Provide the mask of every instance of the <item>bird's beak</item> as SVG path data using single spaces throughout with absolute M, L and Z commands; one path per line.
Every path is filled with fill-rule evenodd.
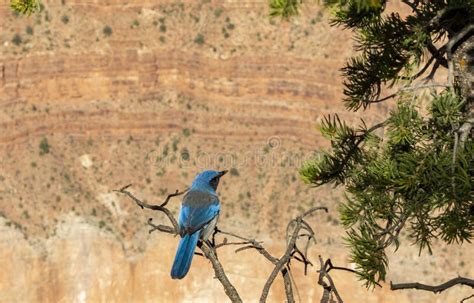
M 221 177 L 227 173 L 228 171 L 229 170 L 224 170 L 219 172 L 219 177 Z

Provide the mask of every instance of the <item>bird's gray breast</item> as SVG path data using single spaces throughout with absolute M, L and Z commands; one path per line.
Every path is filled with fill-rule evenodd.
M 189 206 L 193 208 L 198 208 L 207 206 L 212 204 L 216 204 L 219 203 L 217 196 L 210 193 L 199 191 L 189 191 L 184 197 L 182 203 L 184 205 Z

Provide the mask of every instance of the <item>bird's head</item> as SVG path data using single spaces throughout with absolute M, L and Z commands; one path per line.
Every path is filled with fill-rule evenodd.
M 219 183 L 220 178 L 228 172 L 227 170 L 219 171 L 210 170 L 206 170 L 198 174 L 195 178 L 191 187 L 191 189 L 206 190 L 211 192 L 215 192 Z

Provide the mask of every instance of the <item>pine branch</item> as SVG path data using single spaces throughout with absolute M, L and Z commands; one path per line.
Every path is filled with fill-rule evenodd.
M 332 171 L 328 176 L 327 179 L 331 179 L 334 178 L 340 174 L 345 168 L 347 164 L 353 156 L 355 152 L 359 147 L 361 143 L 365 140 L 366 136 L 371 133 L 377 129 L 385 126 L 388 121 L 387 120 L 382 122 L 381 122 L 374 125 L 363 133 L 356 136 L 354 145 L 352 149 L 347 153 L 344 156 L 340 162 L 336 170 Z
M 439 49 L 436 48 L 433 44 L 431 40 L 429 40 L 426 45 L 427 49 L 431 54 L 439 63 L 441 65 L 446 68 L 448 68 L 448 61 L 443 56 L 444 52 L 445 54 L 445 49 L 446 48 L 442 47 Z
M 440 293 L 454 286 L 459 285 L 465 285 L 474 288 L 474 280 L 462 277 L 456 277 L 444 283 L 434 286 L 420 283 L 416 282 L 412 283 L 404 283 L 394 284 L 390 281 L 390 290 L 415 289 L 429 291 L 435 293 Z
M 415 2 L 411 2 L 408 0 L 402 0 L 402 4 L 403 3 L 407 5 L 411 8 L 413 12 L 418 13 L 419 13 L 419 9 L 417 8 L 417 4 Z

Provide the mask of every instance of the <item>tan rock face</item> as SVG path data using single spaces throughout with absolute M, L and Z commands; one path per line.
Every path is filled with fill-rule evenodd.
M 152 216 L 156 222 L 164 220 L 163 216 L 142 209 L 111 191 L 133 182 L 132 192 L 149 202 L 158 202 L 169 192 L 185 188 L 202 169 L 238 169 L 223 178 L 219 191 L 223 205 L 219 225 L 224 229 L 261 239 L 277 256 L 283 252 L 282 237 L 288 220 L 311 206 L 324 205 L 330 208 L 329 216 L 320 214 L 311 219 L 320 240 L 312 249 L 313 261 L 320 254 L 345 267 L 349 265 L 336 210 L 342 194 L 333 188 L 310 189 L 299 180 L 296 169 L 317 149 L 328 145 L 314 129 L 314 124 L 325 114 L 336 113 L 353 122 L 363 115 L 369 123 L 381 120 L 388 113 L 385 104 L 360 114 L 346 112 L 341 101 L 341 80 L 338 70 L 351 51 L 350 34 L 328 26 L 326 11 L 310 4 L 304 6 L 301 16 L 290 21 L 268 20 L 267 2 L 242 1 L 177 3 L 173 1 L 108 2 L 82 1 L 44 1 L 43 12 L 27 17 L 14 17 L 5 0 L 0 3 L 0 101 L 0 292 L 0 302 L 223 302 L 226 296 L 207 262 L 197 255 L 186 280 L 174 281 L 168 277 L 178 239 L 167 235 L 147 232 L 146 219 Z M 391 258 L 390 280 L 439 283 L 458 274 L 472 277 L 472 260 L 465 254 L 472 246 L 446 248 L 440 244 L 433 256 L 421 255 L 405 240 L 405 246 Z M 251 251 L 236 254 L 230 249 L 223 249 L 220 255 L 225 268 L 246 302 L 256 301 L 271 267 Z M 415 292 L 365 291 L 353 276 L 338 272 L 334 277 L 343 297 L 349 302 L 443 302 L 459 300 L 469 291 L 456 289 L 437 296 Z M 315 268 L 304 278 L 298 264 L 293 264 L 301 302 L 319 301 L 321 290 L 316 285 Z M 268 300 L 274 302 L 284 301 L 282 282 L 277 281 Z M 172 208 L 176 214 L 180 201 L 173 201 Z

